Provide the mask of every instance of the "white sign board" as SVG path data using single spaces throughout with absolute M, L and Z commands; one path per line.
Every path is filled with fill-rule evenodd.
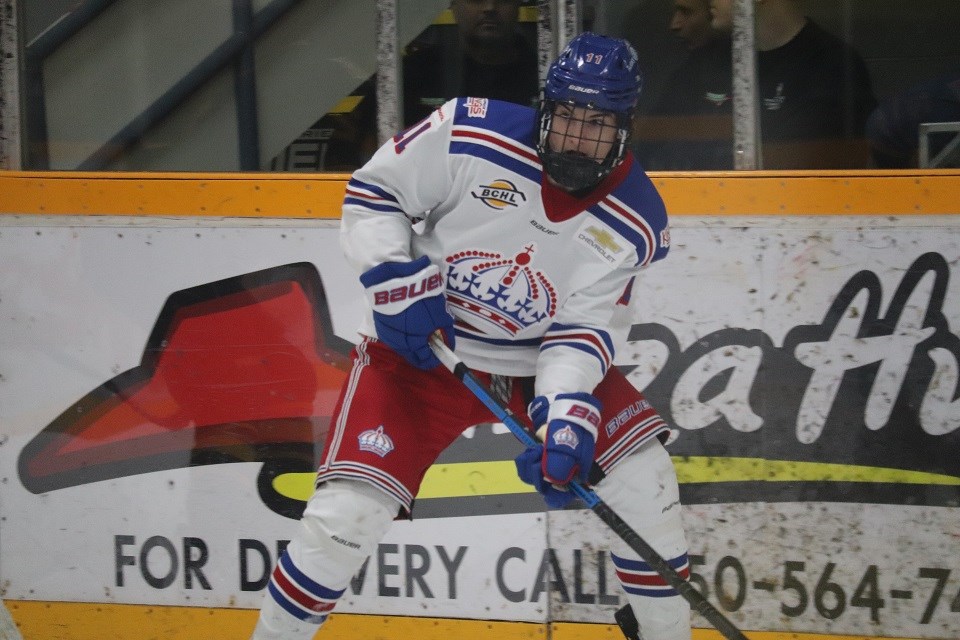
M 3 518 L 0 555 L 6 599 L 258 608 L 271 564 L 294 531 L 360 317 L 361 287 L 340 256 L 335 222 L 17 218 L 4 220 L 0 232 L 0 509 Z M 670 450 L 680 474 L 694 583 L 742 628 L 946 639 L 960 636 L 960 219 L 946 216 L 911 219 L 836 217 L 765 219 L 675 218 L 671 254 L 638 280 L 639 315 L 617 363 L 677 430 Z M 352 583 L 337 611 L 507 620 L 607 622 L 624 603 L 608 554 L 610 534 L 590 512 L 580 509 L 546 513 L 536 493 L 486 494 L 419 498 L 412 521 L 398 522 Z M 518 446 L 505 430 L 483 426 L 464 435 L 440 460 L 446 465 L 510 461 Z

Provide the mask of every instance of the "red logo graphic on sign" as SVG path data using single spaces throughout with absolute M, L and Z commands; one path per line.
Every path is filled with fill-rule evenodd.
M 326 299 L 319 274 L 312 264 L 298 262 L 178 291 L 168 298 L 148 340 L 140 364 L 91 391 L 47 426 L 22 450 L 19 460 L 19 476 L 27 490 L 38 493 L 149 472 L 211 464 L 238 462 L 264 462 L 258 482 L 261 498 L 274 512 L 298 518 L 304 503 L 276 493 L 270 481 L 282 473 L 315 471 L 341 385 L 350 367 L 350 343 L 333 335 Z

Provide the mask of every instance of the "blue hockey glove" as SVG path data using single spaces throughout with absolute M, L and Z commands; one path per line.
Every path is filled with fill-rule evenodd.
M 549 507 L 558 509 L 566 506 L 576 497 L 565 487 L 556 487 L 545 480 L 541 467 L 544 450 L 544 446 L 528 447 L 515 459 L 518 475 L 523 482 L 533 485 L 542 496 Z
M 515 459 L 518 473 L 521 480 L 534 486 L 544 497 L 549 506 L 557 508 L 566 506 L 574 497 L 565 486 L 576 477 L 583 482 L 587 480 L 593 461 L 597 429 L 600 422 L 601 405 L 595 397 L 588 393 L 580 392 L 535 397 L 528 410 L 535 427 L 543 424 L 547 425 L 543 444 L 528 448 Z
M 453 319 L 446 309 L 443 279 L 437 266 L 432 264 L 425 255 L 413 261 L 404 263 L 393 262 L 383 263 L 364 272 L 360 277 L 360 281 L 366 288 L 369 301 L 372 309 L 377 337 L 411 364 L 421 369 L 431 369 L 441 364 L 429 346 L 429 337 L 440 329 L 449 348 L 454 349 Z

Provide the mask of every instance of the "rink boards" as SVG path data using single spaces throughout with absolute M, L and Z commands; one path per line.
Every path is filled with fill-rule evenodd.
M 247 637 L 271 565 L 296 526 L 342 379 L 360 312 L 360 285 L 339 254 L 336 229 L 346 176 L 8 173 L 0 177 L 0 570 L 3 599 L 25 638 Z M 955 173 L 768 173 L 654 176 L 671 214 L 671 256 L 647 270 L 633 293 L 644 301 L 618 363 L 676 430 L 670 449 L 681 481 L 693 579 L 717 607 L 754 638 L 957 638 L 960 630 L 960 176 Z M 515 479 L 513 437 L 493 424 L 467 431 L 432 468 L 417 500 L 412 521 L 399 522 L 350 585 L 324 637 L 619 638 L 612 613 L 623 604 L 609 557 L 610 535 L 589 511 L 544 512 L 539 497 Z M 720 637 L 699 629 L 697 639 Z

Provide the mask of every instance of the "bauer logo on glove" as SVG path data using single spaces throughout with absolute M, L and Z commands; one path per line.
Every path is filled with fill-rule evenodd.
M 421 369 L 431 369 L 441 364 L 428 344 L 430 335 L 439 330 L 450 349 L 454 348 L 453 318 L 447 310 L 442 276 L 438 267 L 432 264 L 425 255 L 410 262 L 389 262 L 380 264 L 363 273 L 360 277 L 361 283 L 366 287 L 368 300 L 373 312 L 374 323 L 378 339 L 402 356 L 412 365 Z
M 417 282 L 415 277 L 412 283 L 403 285 L 387 290 L 379 290 L 373 291 L 373 302 L 378 311 L 389 313 L 391 311 L 384 310 L 383 306 L 392 303 L 412 301 L 428 293 L 434 292 L 442 287 L 443 283 L 439 270 L 434 267 L 435 271 Z
M 566 414 L 567 419 L 584 421 L 592 425 L 595 432 L 599 425 L 600 420 L 600 416 L 593 405 L 587 404 L 579 404 L 575 403 L 571 404 Z

